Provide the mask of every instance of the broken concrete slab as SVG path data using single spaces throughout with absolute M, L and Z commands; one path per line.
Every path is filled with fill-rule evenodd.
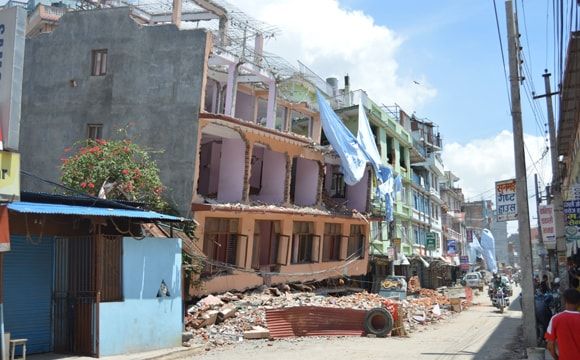
M 218 322 L 222 322 L 227 319 L 234 316 L 237 310 L 235 306 L 231 304 L 226 304 L 228 305 L 225 305 L 221 308 L 220 309 L 217 315 L 217 318 Z
M 270 331 L 267 329 L 260 326 L 255 326 L 251 329 L 253 330 L 244 331 L 243 335 L 244 339 L 266 339 L 270 338 Z

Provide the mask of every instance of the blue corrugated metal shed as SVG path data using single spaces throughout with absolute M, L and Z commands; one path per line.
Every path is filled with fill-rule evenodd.
M 68 215 L 94 216 L 107 217 L 119 217 L 140 219 L 144 220 L 159 221 L 178 222 L 185 221 L 185 218 L 176 217 L 151 211 L 147 211 L 120 209 L 104 208 L 55 204 L 24 202 L 13 202 L 8 205 L 9 210 L 20 213 L 35 214 Z

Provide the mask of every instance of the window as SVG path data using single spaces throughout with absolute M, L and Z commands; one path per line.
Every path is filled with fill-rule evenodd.
M 331 196 L 335 198 L 345 198 L 346 194 L 346 188 L 344 180 L 344 175 L 341 173 L 336 172 L 332 174 L 331 191 Z
M 309 263 L 313 262 L 312 252 L 313 238 L 315 237 L 314 232 L 314 226 L 313 222 L 294 222 L 293 227 L 293 236 L 292 259 L 292 264 Z
M 363 225 L 350 225 L 350 235 L 348 243 L 347 259 L 357 258 L 363 258 L 365 253 L 365 237 Z
M 101 49 L 97 50 L 92 50 L 92 67 L 91 76 L 102 76 L 106 75 L 107 69 L 107 59 L 108 49 Z
M 93 140 L 102 139 L 102 131 L 103 125 L 101 124 L 88 124 L 87 127 L 87 138 Z
M 236 265 L 236 256 L 238 244 L 238 219 L 218 218 L 207 218 L 205 222 L 204 241 L 203 250 L 208 259 L 225 263 Z
M 325 225 L 323 245 L 323 261 L 336 261 L 340 260 L 340 249 L 342 226 L 341 224 L 330 223 L 326 223 Z
M 311 135 L 311 128 L 312 118 L 300 112 L 292 110 L 291 113 L 291 131 L 296 134 L 308 137 L 312 136 Z
M 287 131 L 287 116 L 288 110 L 286 107 L 282 106 L 278 106 L 276 109 L 276 115 L 275 128 L 278 130 L 283 131 Z
M 261 125 L 266 126 L 267 120 L 267 107 L 268 103 L 267 100 L 258 97 L 257 102 L 257 110 L 256 123 Z

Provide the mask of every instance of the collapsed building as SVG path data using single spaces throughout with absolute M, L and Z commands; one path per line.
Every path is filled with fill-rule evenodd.
M 63 149 L 82 139 L 114 138 L 120 129 L 141 146 L 151 149 L 176 212 L 195 220 L 197 224 L 192 256 L 204 266 L 200 273 L 203 287 L 190 289 L 193 294 L 245 289 L 268 283 L 315 280 L 341 276 L 359 276 L 367 273 L 370 224 L 368 217 L 371 197 L 371 168 L 367 169 L 362 180 L 353 186 L 345 184 L 340 169 L 340 160 L 330 148 L 319 145 L 323 136 L 315 94 L 317 90 L 329 98 L 333 88 L 302 64 L 295 66 L 263 50 L 264 40 L 272 36 L 276 30 L 216 1 L 185 1 L 176 8 L 167 2 L 135 6 L 128 2 L 114 1 L 95 4 L 99 9 L 69 11 L 40 4 L 30 15 L 26 48 L 21 138 L 23 169 L 35 169 L 35 175 L 57 182 Z M 30 179 L 23 179 L 23 189 L 53 190 Z M 92 2 L 82 2 L 87 8 Z

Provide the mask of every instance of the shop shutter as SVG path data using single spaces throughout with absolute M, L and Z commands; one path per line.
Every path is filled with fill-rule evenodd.
M 51 306 L 53 275 L 53 237 L 39 237 L 11 236 L 11 251 L 4 254 L 4 307 L 5 331 L 10 333 L 12 338 L 28 338 L 27 353 L 33 353 L 48 352 L 52 350 L 51 337 Z

